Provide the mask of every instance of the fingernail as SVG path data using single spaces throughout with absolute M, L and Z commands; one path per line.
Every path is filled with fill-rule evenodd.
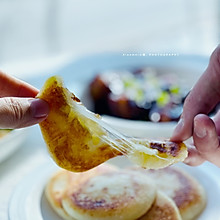
M 177 135 L 181 130 L 183 128 L 184 122 L 183 118 L 180 118 L 179 122 L 177 123 L 176 127 L 173 132 L 173 136 Z
M 195 125 L 194 129 L 194 133 L 195 133 L 197 137 L 202 138 L 204 138 L 207 134 L 207 132 L 205 128 L 201 126 L 198 126 L 195 122 L 194 127 Z
M 29 99 L 31 111 L 33 115 L 34 118 L 43 118 L 47 116 L 49 112 L 49 106 L 47 102 L 41 99 L 31 99 L 30 101 Z

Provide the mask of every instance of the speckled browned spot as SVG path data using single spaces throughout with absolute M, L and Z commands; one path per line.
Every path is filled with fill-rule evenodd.
M 167 153 L 167 149 L 165 148 L 163 144 L 159 143 L 150 143 L 150 148 L 155 149 L 162 153 Z
M 162 142 L 151 142 L 150 144 L 150 148 L 158 150 L 161 153 L 166 153 L 172 155 L 174 157 L 176 157 L 180 151 L 180 143 L 170 142 L 160 143 Z
M 71 198 L 74 204 L 79 207 L 85 210 L 96 210 L 100 208 L 103 209 L 115 209 L 117 207 L 117 203 L 109 203 L 104 199 L 98 199 L 94 200 L 87 197 L 83 198 L 84 199 L 79 199 L 80 197 L 80 192 L 79 192 L 72 194 Z

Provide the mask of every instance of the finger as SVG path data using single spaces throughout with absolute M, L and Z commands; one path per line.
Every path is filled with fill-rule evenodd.
M 38 94 L 39 90 L 35 88 L 27 83 L 17 79 L 7 74 L 0 71 L 0 97 L 8 97 L 12 96 L 21 97 L 34 97 Z
M 205 163 L 205 159 L 201 157 L 201 156 L 197 150 L 194 146 L 190 146 L 192 147 L 188 148 L 188 156 L 184 161 L 184 163 L 188 164 L 186 165 L 194 166 L 198 166 L 202 164 L 204 161 Z
M 46 118 L 49 112 L 49 108 L 48 104 L 44 101 L 40 99 L 20 98 L 12 98 L 8 97 L 6 98 L 0 98 L 0 128 L 19 128 L 28 126 L 33 125 L 40 122 Z
M 197 150 L 201 156 L 203 158 L 217 165 L 218 166 L 220 166 L 220 154 L 219 139 L 216 130 L 214 122 L 207 116 L 202 114 L 195 116 L 194 123 L 194 130 L 193 134 L 194 144 L 196 146 Z
M 220 98 L 220 47 L 218 47 L 213 53 L 210 60 L 208 67 L 204 73 L 195 85 L 187 97 L 184 103 L 183 111 L 180 122 L 175 129 L 172 136 L 171 141 L 182 141 L 188 139 L 192 135 L 193 131 L 193 120 L 196 115 L 200 113 L 208 114 L 215 106 L 219 102 Z

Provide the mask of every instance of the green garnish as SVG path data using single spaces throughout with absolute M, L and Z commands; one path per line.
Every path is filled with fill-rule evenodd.
M 161 93 L 159 97 L 158 96 L 157 102 L 158 106 L 162 107 L 166 105 L 170 100 L 170 96 L 168 92 L 164 91 L 162 92 Z
M 179 94 L 180 90 L 180 88 L 176 85 L 172 85 L 170 88 L 170 92 L 173 94 Z

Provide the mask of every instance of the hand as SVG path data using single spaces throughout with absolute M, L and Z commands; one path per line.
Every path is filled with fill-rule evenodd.
M 19 128 L 28 126 L 33 125 L 40 122 L 46 118 L 49 112 L 49 107 L 45 101 L 38 99 L 33 98 L 40 92 L 35 88 L 28 84 L 15 78 L 4 73 L 0 71 L 0 128 Z
M 208 67 L 204 73 L 195 85 L 186 99 L 184 104 L 183 111 L 180 121 L 175 129 L 171 138 L 172 141 L 182 141 L 186 140 L 192 136 L 193 138 L 193 143 L 195 147 L 189 148 L 189 156 L 185 162 L 191 165 L 198 165 L 206 160 L 211 162 L 220 167 L 220 147 L 219 143 L 220 127 L 220 113 L 216 114 L 213 120 L 206 115 L 220 102 L 220 46 L 215 49 L 216 50 L 212 53 Z

